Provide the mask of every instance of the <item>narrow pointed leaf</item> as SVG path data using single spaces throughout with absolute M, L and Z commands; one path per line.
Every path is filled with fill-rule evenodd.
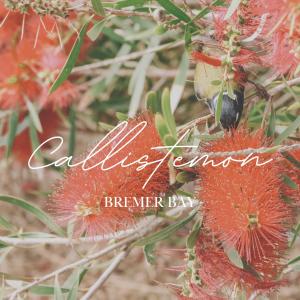
M 194 212 L 178 222 L 168 226 L 165 228 L 159 231 L 139 240 L 134 244 L 137 246 L 144 246 L 144 245 L 156 243 L 162 240 L 164 240 L 168 238 L 174 234 L 177 231 L 183 227 L 187 224 L 194 218 L 197 213 L 198 212 Z
M 95 24 L 94 25 L 87 33 L 87 35 L 92 41 L 96 41 L 96 40 L 102 32 L 107 22 L 107 19 L 103 19 Z
M 170 97 L 170 93 L 168 88 L 164 89 L 162 96 L 162 109 L 163 115 L 169 129 L 169 131 L 174 138 L 177 138 L 176 124 L 175 121 L 174 116 L 171 109 Z
M 10 117 L 9 122 L 9 126 L 7 139 L 6 158 L 7 158 L 10 156 L 13 146 L 14 141 L 16 136 L 18 123 L 19 116 L 19 112 L 17 111 L 13 111 Z
M 82 44 L 83 44 L 84 38 L 85 35 L 89 24 L 89 22 L 87 22 L 82 28 L 77 39 L 74 44 L 67 60 L 65 64 L 57 78 L 53 84 L 50 89 L 50 93 L 52 93 L 60 87 L 62 83 L 66 80 L 70 74 L 78 58 Z
M 299 116 L 294 120 L 295 121 L 291 123 L 288 128 L 281 133 L 275 140 L 275 145 L 279 145 L 280 144 L 286 139 L 295 131 L 300 127 L 300 116 Z
M 105 10 L 102 3 L 102 0 L 90 0 L 92 1 L 92 5 L 94 10 L 98 15 L 105 16 Z
M 41 133 L 43 131 L 41 123 L 39 118 L 39 114 L 35 106 L 32 102 L 27 99 L 26 100 L 26 105 L 28 109 L 30 117 L 36 129 Z
M 169 0 L 158 0 L 157 2 L 168 12 L 176 17 L 180 20 L 188 23 L 189 21 L 190 23 L 191 19 L 186 13 L 173 3 Z
M 0 201 L 14 205 L 28 212 L 33 215 L 43 223 L 51 230 L 57 234 L 61 236 L 65 236 L 65 232 L 56 224 L 54 222 L 50 216 L 38 207 L 22 199 L 10 196 L 4 195 L 0 195 Z
M 69 133 L 68 153 L 68 156 L 72 156 L 74 155 L 76 138 L 76 112 L 74 108 L 72 107 L 71 106 L 69 113 L 69 122 L 70 126 Z

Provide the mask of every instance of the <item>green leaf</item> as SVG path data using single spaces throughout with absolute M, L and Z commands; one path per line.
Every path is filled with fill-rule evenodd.
M 296 189 L 298 189 L 298 185 L 288 176 L 287 175 L 283 175 L 283 182 L 292 189 L 298 190 Z
M 109 132 L 110 131 L 114 129 L 115 127 L 109 124 L 103 122 L 99 122 L 98 125 L 104 130 Z
M 155 260 L 156 260 L 154 252 L 155 246 L 155 245 L 153 242 L 152 244 L 148 244 L 144 246 L 144 252 L 146 259 L 149 264 L 153 265 L 155 264 Z
M 194 21 L 200 19 L 204 17 L 211 11 L 210 7 L 204 7 L 204 8 L 200 10 L 200 12 L 191 20 Z M 210 5 L 211 7 L 214 6 L 219 6 L 224 4 L 224 1 L 222 0 L 217 0 L 213 1 Z
M 52 286 L 40 285 L 39 286 L 35 286 L 29 289 L 29 291 L 33 294 L 43 296 L 51 295 L 55 295 L 55 291 L 55 287 Z M 68 293 L 69 291 L 68 289 L 65 289 L 61 290 L 61 296 L 62 297 L 58 298 L 55 296 L 55 300 L 63 300 L 63 293 Z
M 171 14 L 178 18 L 178 19 L 187 23 L 189 23 L 191 20 L 191 18 L 182 10 L 169 0 L 157 0 L 158 3 L 167 11 Z
M 37 131 L 41 133 L 43 131 L 41 123 L 39 118 L 39 114 L 35 106 L 32 102 L 27 99 L 25 99 L 27 108 L 28 108 L 29 114 L 32 121 L 34 125 L 37 130 Z
M 7 139 L 6 158 L 7 158 L 10 156 L 13 146 L 14 141 L 16 136 L 18 124 L 19 116 L 19 112 L 17 111 L 13 111 L 10 117 L 9 122 L 8 134 Z
M 200 221 L 199 219 L 194 225 L 191 232 L 190 233 L 187 239 L 186 244 L 188 249 L 193 249 L 195 247 L 199 234 L 202 224 L 202 220 Z
M 127 43 L 127 42 L 124 37 L 117 33 L 112 28 L 108 27 L 104 27 L 102 31 L 105 36 L 112 41 L 114 41 L 120 43 Z
M 153 114 L 162 112 L 161 111 L 160 102 L 158 98 L 156 93 L 153 91 L 151 91 L 147 93 L 146 97 L 146 101 L 147 109 L 151 111 Z
M 148 244 L 152 244 L 168 238 L 174 234 L 177 231 L 183 227 L 187 224 L 194 218 L 197 213 L 197 211 L 196 211 L 189 215 L 185 218 L 179 221 L 174 224 L 172 224 L 161 230 L 146 237 L 139 240 L 134 243 L 135 246 L 144 246 Z
M 71 72 L 78 58 L 82 44 L 83 44 L 84 38 L 85 35 L 89 24 L 89 20 L 82 28 L 77 39 L 74 44 L 67 60 L 65 64 L 54 83 L 53 84 L 50 89 L 50 93 L 52 93 L 60 87 L 63 82 L 67 79 Z
M 0 250 L 4 248 L 10 247 L 10 245 L 0 240 Z M 1 262 L 1 258 L 0 260 Z
M 127 121 L 128 119 L 128 115 L 120 112 L 116 112 L 116 116 L 119 121 Z
M 121 9 L 126 7 L 135 6 L 141 6 L 146 3 L 147 0 L 122 0 L 118 1 L 115 5 L 116 10 L 117 9 Z
M 56 276 L 55 279 L 54 294 L 54 299 L 56 300 L 60 300 L 64 299 L 63 296 L 62 290 L 59 283 L 58 276 Z
M 162 108 L 162 112 L 165 120 L 169 129 L 170 134 L 176 139 L 177 139 L 176 123 L 175 122 L 174 116 L 171 109 L 170 97 L 170 93 L 168 88 L 165 88 L 162 94 L 162 100 L 161 98 L 162 104 L 161 102 Z
M 155 125 L 158 132 L 160 136 L 162 141 L 164 141 L 165 136 L 167 136 L 169 134 L 169 130 L 167 124 L 162 116 L 163 115 L 157 114 L 155 116 Z
M 98 15 L 105 16 L 105 10 L 104 8 L 101 0 L 90 0 L 92 1 L 92 5 L 94 10 Z
M 237 250 L 232 247 L 228 249 L 224 249 L 230 261 L 237 267 L 241 269 L 245 268 L 242 260 Z
M 36 128 L 33 123 L 31 119 L 29 121 L 29 134 L 32 148 L 32 152 L 33 151 L 38 148 L 40 144 L 37 131 L 36 132 Z M 40 150 L 39 150 L 35 152 L 35 157 L 41 160 L 42 160 L 42 155 Z
M 189 58 L 187 52 L 185 51 L 182 56 L 178 71 L 175 78 L 174 82 L 171 88 L 170 97 L 171 106 L 171 110 L 173 113 L 176 109 L 179 103 L 183 93 L 188 73 L 189 65 Z M 176 124 L 175 127 L 176 129 Z
M 282 152 L 282 155 L 291 163 L 296 167 L 299 169 L 300 169 L 300 161 L 299 161 L 292 156 L 285 152 Z
M 69 111 L 69 116 L 68 116 L 70 127 L 69 132 L 68 151 L 68 156 L 73 156 L 74 154 L 76 142 L 76 112 L 73 106 L 72 108 L 72 105 Z
M 241 0 L 232 0 L 230 5 L 225 16 L 224 20 L 228 20 L 234 13 L 238 8 L 241 2 Z
M 169 146 L 171 147 L 175 145 L 177 141 L 176 140 L 174 137 L 168 134 L 166 135 L 165 135 L 163 140 L 164 144 L 164 145 Z M 176 156 L 181 156 L 182 154 L 182 149 L 178 148 L 174 148 L 176 149 L 173 149 L 172 153 Z
M 79 273 L 79 283 L 81 283 L 81 282 L 86 274 L 87 274 L 88 269 L 84 268 L 78 268 L 74 270 L 66 280 L 63 285 L 62 288 L 71 290 L 74 283 L 77 279 Z
M 300 256 L 297 256 L 297 257 L 289 261 L 288 264 L 289 265 L 293 264 L 299 261 L 300 261 Z
M 223 105 L 223 87 L 222 90 L 219 92 L 217 100 L 217 104 L 215 116 L 215 120 L 216 124 L 219 124 L 221 117 Z
M 192 35 L 193 31 L 191 26 L 189 25 L 191 24 L 187 24 L 185 27 L 184 37 L 185 43 L 185 47 L 187 51 L 190 49 L 192 42 Z
M 25 200 L 5 195 L 0 195 L 0 201 L 14 205 L 21 208 L 35 216 L 38 219 L 44 224 L 51 230 L 60 236 L 65 236 L 65 231 L 64 233 L 63 229 L 53 222 L 52 218 L 38 207 L 25 201 Z
M 105 85 L 107 86 L 112 83 L 116 76 L 117 78 L 118 74 L 118 73 L 121 68 L 123 64 L 122 62 L 120 63 L 115 63 L 111 65 L 107 72 L 107 74 L 105 77 Z M 115 58 L 117 58 L 126 55 L 130 52 L 131 48 L 132 47 L 128 44 L 124 43 L 119 50 Z
M 4 218 L 5 217 L 0 216 L 0 227 L 4 229 L 5 230 L 11 231 L 15 230 L 15 227 L 8 221 Z
M 74 279 L 72 287 L 68 295 L 67 300 L 74 300 L 78 299 L 77 295 L 80 282 L 80 274 L 79 270 L 78 270 L 76 275 Z
M 87 35 L 90 39 L 90 40 L 94 41 L 98 38 L 106 24 L 108 20 L 107 19 L 103 19 L 95 24 L 94 25 L 87 33 Z
M 287 129 L 282 132 L 274 141 L 275 145 L 279 145 L 280 144 L 287 138 L 295 131 L 299 128 L 300 124 L 300 116 L 298 116 L 290 125 Z
M 147 70 L 151 63 L 155 55 L 155 53 L 150 53 L 145 55 L 144 55 L 139 62 L 130 80 L 129 86 L 128 89 L 129 94 L 132 95 L 129 106 L 128 115 L 129 117 L 133 117 L 135 115 L 139 108 L 142 97 L 143 92 L 147 74 Z M 157 36 L 153 36 L 150 41 L 148 46 L 148 50 L 159 45 L 160 40 Z
M 176 176 L 176 181 L 183 184 L 186 183 L 193 181 L 196 179 L 196 175 L 193 173 L 185 171 L 181 171 L 183 172 L 179 172 Z
M 271 107 L 271 113 L 268 126 L 267 131 L 267 136 L 269 137 L 273 137 L 275 134 L 276 116 L 276 113 L 273 107 L 273 104 Z
M 299 222 L 296 227 L 294 231 L 293 232 L 294 234 L 289 246 L 291 248 L 292 248 L 296 240 L 299 235 L 300 231 L 300 222 Z
M 210 83 L 215 86 L 220 86 L 222 83 L 222 81 L 220 80 L 214 80 Z

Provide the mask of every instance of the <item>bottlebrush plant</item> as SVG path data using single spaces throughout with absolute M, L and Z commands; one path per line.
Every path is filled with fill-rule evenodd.
M 0 0 L 0 212 L 0 299 L 181 299 L 188 300 L 297 299 L 299 271 L 300 137 L 300 43 L 300 4 L 294 0 L 239 0 L 159 1 L 129 0 L 110 1 L 92 0 L 22 0 Z

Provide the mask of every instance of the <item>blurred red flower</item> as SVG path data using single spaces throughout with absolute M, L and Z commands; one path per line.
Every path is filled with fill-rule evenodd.
M 242 269 L 232 264 L 228 257 L 221 246 L 222 244 L 216 239 L 207 233 L 202 232 L 197 240 L 196 249 L 196 255 L 200 266 L 198 271 L 202 285 L 201 289 L 208 294 L 214 296 L 221 296 L 227 298 L 233 293 L 235 289 L 244 290 L 247 292 L 248 296 L 254 292 L 267 293 L 279 287 L 282 283 L 278 278 L 279 273 L 270 278 L 259 272 L 255 267 L 248 265 Z
M 70 168 L 66 173 L 64 179 L 52 197 L 50 209 L 56 216 L 58 221 L 63 224 L 73 221 L 75 224 L 75 234 L 80 235 L 85 232 L 88 236 L 94 236 L 100 234 L 111 233 L 126 228 L 134 223 L 136 215 L 144 213 L 146 209 L 140 206 L 132 207 L 111 207 L 105 204 L 105 197 L 150 197 L 159 196 L 167 191 L 169 184 L 169 170 L 166 162 L 159 169 L 144 189 L 142 188 L 146 180 L 154 170 L 155 166 L 149 166 L 139 172 L 135 171 L 138 166 L 134 165 L 124 168 L 119 165 L 104 171 L 98 167 L 85 171 L 79 166 Z M 144 121 L 148 122 L 145 128 L 129 145 L 118 151 L 110 160 L 110 165 L 114 165 L 129 155 L 129 160 L 126 164 L 137 160 L 147 155 L 151 161 L 160 159 L 165 155 L 157 151 L 151 150 L 151 147 L 160 146 L 161 142 L 154 124 L 153 116 L 145 113 L 133 119 L 129 120 L 127 129 L 122 132 L 114 142 L 104 149 L 99 152 L 89 160 L 89 167 L 104 159 L 118 142 L 122 142 L 123 145 L 137 134 L 137 129 L 128 134 L 135 126 Z M 127 206 L 133 206 L 133 200 L 129 198 Z M 114 137 L 119 131 L 110 134 L 109 138 Z
M 268 265 L 272 261 L 274 265 L 280 268 L 282 255 L 287 248 L 287 234 L 292 220 L 290 207 L 281 199 L 282 184 L 278 162 L 278 154 L 258 154 L 260 161 L 264 161 L 273 157 L 274 161 L 262 166 L 256 166 L 254 160 L 243 166 L 239 163 L 232 162 L 226 167 L 221 166 L 215 167 L 208 165 L 199 169 L 200 180 L 198 197 L 203 201 L 205 224 L 218 238 L 228 246 L 236 248 L 241 256 L 247 263 L 252 264 L 259 262 L 261 272 L 268 273 Z M 250 135 L 244 128 L 232 133 L 226 133 L 224 138 L 203 145 L 202 150 L 206 152 L 233 151 L 251 148 L 260 148 L 268 145 L 268 141 L 264 137 L 262 130 Z M 245 157 L 238 156 L 234 159 L 244 159 Z
M 67 53 L 60 43 L 62 36 L 66 34 L 71 30 L 64 24 L 60 24 L 56 18 L 49 16 L 39 16 L 30 10 L 24 14 L 14 11 L 8 11 L 1 3 L 0 10 L 0 20 L 3 23 L 0 29 L 0 37 L 2 37 L 0 52 L 0 57 L 1 61 L 6 61 L 0 71 L 0 107 L 3 109 L 9 109 L 19 107 L 25 107 L 25 100 L 37 102 L 42 106 L 49 105 L 62 107 L 66 107 L 78 97 L 78 92 L 74 84 L 68 81 L 54 94 L 49 96 L 48 93 L 49 88 L 63 66 L 67 58 Z
M 241 2 L 238 8 L 230 18 L 226 19 L 227 8 L 223 7 L 215 7 L 213 13 L 215 36 L 219 43 L 226 47 L 228 38 L 233 34 L 235 35 L 235 44 L 239 46 L 232 55 L 233 61 L 238 64 L 245 65 L 250 63 L 254 63 L 270 67 L 282 74 L 295 72 L 296 68 L 300 61 L 300 56 L 298 44 L 300 32 L 299 2 L 294 0 L 272 0 L 268 1 L 258 0 L 248 0 L 250 1 Z M 229 5 L 232 1 L 227 1 Z

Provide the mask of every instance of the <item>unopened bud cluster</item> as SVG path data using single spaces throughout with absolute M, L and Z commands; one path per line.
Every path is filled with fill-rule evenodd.
M 10 10 L 18 11 L 21 13 L 27 13 L 29 9 L 31 9 L 36 13 L 41 16 L 48 15 L 59 16 L 64 18 L 68 17 L 69 11 L 69 4 L 67 0 L 5 0 L 4 3 L 5 7 Z

